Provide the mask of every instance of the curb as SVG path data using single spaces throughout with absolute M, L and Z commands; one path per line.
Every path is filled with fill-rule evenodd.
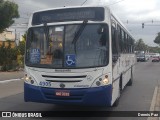
M 17 79 L 13 79 L 0 81 L 0 84 L 11 82 L 19 81 L 23 79 L 21 78 Z

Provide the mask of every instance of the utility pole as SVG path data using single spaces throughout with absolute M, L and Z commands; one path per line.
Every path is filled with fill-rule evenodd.
M 17 42 L 17 37 L 16 28 L 15 30 L 15 44 L 17 47 L 17 43 L 16 40 Z

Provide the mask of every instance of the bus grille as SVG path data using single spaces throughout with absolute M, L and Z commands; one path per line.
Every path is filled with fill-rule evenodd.
M 44 77 L 46 81 L 55 82 L 61 82 L 72 83 L 84 81 L 82 80 L 85 79 L 86 77 L 86 75 L 76 76 L 52 76 L 46 75 L 42 75 L 43 79 Z
M 45 98 L 52 100 L 62 100 L 63 102 L 63 100 L 67 101 L 72 100 L 79 100 L 79 101 L 83 99 L 84 95 L 85 95 L 86 89 L 77 89 L 79 90 L 75 89 L 63 89 L 64 91 L 65 90 L 70 91 L 70 96 L 64 96 L 66 97 L 62 96 L 56 96 L 55 93 L 57 90 L 62 90 L 62 89 L 57 89 L 49 88 L 41 88 L 43 95 L 44 93 Z
M 86 75 L 80 76 L 52 76 L 46 75 L 42 75 L 42 77 L 49 78 L 86 78 Z

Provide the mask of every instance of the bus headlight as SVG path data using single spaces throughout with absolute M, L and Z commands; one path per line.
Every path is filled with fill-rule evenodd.
M 109 83 L 109 79 L 107 78 L 106 78 L 102 80 L 102 82 L 105 86 L 106 85 Z
M 93 84 L 92 83 L 92 87 L 97 87 L 107 85 L 110 83 L 109 76 L 108 75 L 104 75 L 95 80 Z
M 35 81 L 34 77 L 30 76 L 32 75 L 25 74 L 24 79 L 25 82 L 33 85 L 37 85 L 36 81 Z
M 105 77 L 102 81 L 103 84 L 106 85 L 110 82 L 109 81 L 108 75 L 105 75 Z

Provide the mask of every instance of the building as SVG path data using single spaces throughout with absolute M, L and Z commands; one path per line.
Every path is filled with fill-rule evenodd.
M 8 45 L 8 40 L 11 41 L 11 48 L 14 48 L 16 46 L 15 41 L 15 34 L 11 31 L 4 31 L 4 32 L 0 34 L 0 46 L 2 46 L 4 42 L 4 44 L 6 48 L 9 44 Z

